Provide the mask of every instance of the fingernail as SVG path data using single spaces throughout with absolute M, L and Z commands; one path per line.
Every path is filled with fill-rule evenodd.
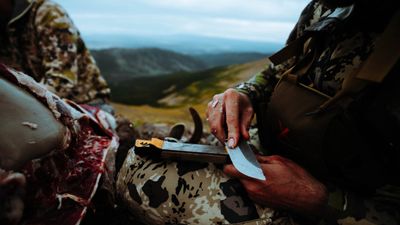
M 228 142 L 228 147 L 230 148 L 234 148 L 235 143 L 235 139 L 234 138 L 230 138 Z

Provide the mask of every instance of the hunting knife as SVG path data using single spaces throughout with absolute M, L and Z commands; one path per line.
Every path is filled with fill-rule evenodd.
M 160 140 L 162 139 L 153 138 L 150 140 L 137 139 L 135 143 L 135 153 L 142 156 L 151 155 L 157 155 L 164 159 L 178 160 L 207 162 L 219 164 L 224 164 L 229 162 L 229 158 L 237 170 L 247 176 L 261 180 L 266 180 L 260 165 L 257 160 L 252 150 L 246 141 L 241 140 L 236 148 L 231 149 L 226 146 L 216 146 L 196 144 L 192 144 L 168 141 Z

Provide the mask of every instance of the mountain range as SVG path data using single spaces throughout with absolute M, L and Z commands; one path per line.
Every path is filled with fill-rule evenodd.
M 256 60 L 267 56 L 266 54 L 258 53 L 231 53 L 209 54 L 198 54 L 192 55 L 184 54 L 162 49 L 154 48 L 128 49 L 124 48 L 112 48 L 108 49 L 94 50 L 91 51 L 103 75 L 108 82 L 111 88 L 116 88 L 122 83 L 128 80 L 139 78 L 144 79 L 148 79 L 161 76 L 179 73 L 189 73 L 207 70 L 213 68 L 223 66 L 243 63 Z
M 191 56 L 166 50 L 154 48 L 136 49 L 110 48 L 112 49 L 92 50 L 92 54 L 101 70 L 103 75 L 108 81 L 113 83 L 135 77 L 148 77 L 179 72 L 187 72 L 203 70 L 208 67 L 201 61 Z
M 148 122 L 153 123 L 159 123 L 157 122 L 172 124 L 182 122 L 191 127 L 192 123 L 188 108 L 193 106 L 199 113 L 203 120 L 205 119 L 205 113 L 208 101 L 210 101 L 215 94 L 220 93 L 228 88 L 248 79 L 268 65 L 269 61 L 266 58 L 256 61 L 243 64 L 226 66 L 193 73 L 180 73 L 157 77 L 157 79 L 133 79 L 126 82 L 113 90 L 113 97 L 114 101 L 113 105 L 118 113 L 122 114 L 138 125 Z M 208 130 L 206 121 L 203 122 Z
M 200 97 L 200 93 L 204 90 L 212 89 L 216 85 L 215 80 L 217 76 L 223 74 L 224 80 L 229 80 L 242 70 L 238 66 L 244 63 L 261 59 L 266 57 L 266 54 L 256 53 L 235 53 L 205 54 L 189 55 L 161 49 L 154 48 L 136 49 L 127 49 L 111 48 L 113 49 L 93 50 L 91 51 L 112 91 L 112 100 L 115 102 L 138 105 L 145 104 L 156 106 L 165 106 L 172 107 L 176 104 L 181 105 L 185 103 L 178 102 L 179 98 L 174 99 L 173 95 L 185 89 L 192 84 L 198 84 L 197 90 L 196 94 L 186 90 L 194 98 Z M 165 98 L 172 96 L 168 99 Z

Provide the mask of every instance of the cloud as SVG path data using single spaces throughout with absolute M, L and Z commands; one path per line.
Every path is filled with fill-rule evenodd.
M 165 9 L 173 9 L 187 12 L 202 13 L 210 15 L 211 14 L 223 15 L 227 16 L 227 15 L 235 17 L 266 18 L 282 20 L 293 20 L 297 19 L 299 11 L 303 8 L 306 2 L 305 0 L 141 0 L 155 7 L 162 7 Z
M 300 12 L 308 1 L 304 0 L 115 0 L 111 1 L 107 0 L 55 0 L 65 7 L 80 30 L 84 35 L 103 34 L 152 35 L 198 35 L 257 41 L 269 41 L 283 43 L 298 17 Z

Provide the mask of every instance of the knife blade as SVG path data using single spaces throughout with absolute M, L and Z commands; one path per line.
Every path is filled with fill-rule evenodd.
M 152 140 L 144 140 L 138 139 L 135 143 L 135 152 L 140 155 L 158 154 L 162 158 L 176 160 L 208 162 L 220 164 L 227 163 L 230 159 L 237 170 L 247 176 L 257 179 L 262 180 L 266 179 L 254 154 L 250 147 L 246 141 L 240 141 L 238 146 L 232 150 L 226 146 L 216 146 L 184 143 L 165 141 L 155 138 L 150 139 Z
M 241 140 L 236 147 L 232 149 L 226 146 L 227 151 L 234 166 L 238 171 L 247 176 L 257 179 L 262 180 L 266 180 L 266 177 L 264 175 L 260 165 L 255 156 L 251 148 L 245 140 Z

